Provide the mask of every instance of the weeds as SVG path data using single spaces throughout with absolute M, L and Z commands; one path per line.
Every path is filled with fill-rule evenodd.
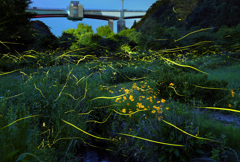
M 237 144 L 239 140 L 239 128 L 226 127 L 215 121 L 210 121 L 202 116 L 199 109 L 206 109 L 210 111 L 215 108 L 219 111 L 228 111 L 228 113 L 240 113 L 238 93 L 237 95 L 239 77 L 234 75 L 234 79 L 219 77 L 225 75 L 225 71 L 238 70 L 239 65 L 225 67 L 220 56 L 216 61 L 212 61 L 206 56 L 207 61 L 195 59 L 181 55 L 176 62 L 172 61 L 160 52 L 148 51 L 144 53 L 138 52 L 132 53 L 131 48 L 125 44 L 124 49 L 129 56 L 129 61 L 98 62 L 90 61 L 93 56 L 85 55 L 75 56 L 76 63 L 71 63 L 67 60 L 69 51 L 60 55 L 43 54 L 29 55 L 34 66 L 30 68 L 16 69 L 17 65 L 12 67 L 5 66 L 2 70 L 0 84 L 0 129 L 1 149 L 0 156 L 2 161 L 36 160 L 41 161 L 72 160 L 79 153 L 77 149 L 85 145 L 104 149 L 125 158 L 141 161 L 172 161 L 177 159 L 181 161 L 190 160 L 204 156 L 220 161 L 226 159 L 225 155 L 228 148 L 228 154 L 233 154 L 237 157 L 240 149 Z M 222 69 L 218 72 L 213 72 L 214 69 Z M 12 70 L 17 70 L 10 74 L 6 73 Z M 42 58 L 41 61 L 33 58 Z M 28 63 L 25 67 L 31 67 Z

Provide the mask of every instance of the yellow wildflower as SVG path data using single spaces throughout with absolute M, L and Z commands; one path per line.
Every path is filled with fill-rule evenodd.
M 160 101 L 157 101 L 157 103 L 160 103 Z
M 126 109 L 122 109 L 122 112 L 125 113 L 126 113 Z
M 129 98 L 130 100 L 133 99 L 133 95 L 130 95 Z
M 127 103 L 127 106 L 129 106 L 129 103 Z
M 234 97 L 235 92 L 232 90 L 231 91 L 232 97 Z
M 160 111 L 160 110 L 156 112 L 158 113 L 163 113 Z
M 139 107 L 139 104 L 141 103 L 137 103 L 136 107 Z
M 128 95 L 129 91 L 127 88 L 125 91 Z
M 162 99 L 161 102 L 164 103 L 165 103 L 166 100 Z
M 170 108 L 168 107 L 165 109 L 168 110 Z
M 157 110 L 152 110 L 152 113 L 155 113 L 156 111 Z
M 140 108 L 144 108 L 145 107 L 141 104 L 143 103 L 137 103 L 137 105 L 136 106 Z
M 172 86 L 175 84 L 171 83 L 168 85 Z
M 136 83 L 134 83 L 132 87 L 137 87 Z
M 229 104 L 229 107 L 231 107 L 231 104 Z

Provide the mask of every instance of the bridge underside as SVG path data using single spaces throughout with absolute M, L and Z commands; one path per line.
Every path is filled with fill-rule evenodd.
M 107 16 L 93 15 L 84 15 L 84 18 L 96 19 L 101 20 L 111 20 L 109 19 L 113 20 L 117 20 L 120 18 L 116 17 Z M 42 15 L 37 15 L 30 18 L 40 18 L 55 17 L 68 17 L 68 15 L 66 14 L 57 14 L 59 15 L 53 14 L 55 15 L 49 14 L 46 14 Z M 124 19 L 129 19 L 140 18 L 143 16 L 135 16 L 131 17 L 124 17 Z

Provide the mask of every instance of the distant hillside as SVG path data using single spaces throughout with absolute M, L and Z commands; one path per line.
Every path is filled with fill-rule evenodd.
M 58 45 L 57 44 L 58 38 L 54 35 L 46 24 L 41 21 L 37 20 L 35 21 L 31 21 L 33 35 L 35 39 L 35 41 L 32 46 L 31 48 L 38 50 L 43 51 L 46 49 L 57 48 Z
M 35 21 L 31 21 L 31 22 L 33 29 L 34 33 L 35 31 L 36 36 L 43 35 L 53 36 L 53 35 L 48 26 L 44 23 L 41 21 L 37 20 Z
M 156 1 L 148 10 L 145 16 L 138 22 L 134 24 L 133 28 L 146 34 L 151 34 L 161 26 L 166 28 L 171 27 L 181 28 L 185 30 L 189 30 L 193 27 L 202 28 L 215 27 L 215 29 L 219 29 L 221 26 L 225 25 L 229 27 L 233 27 L 240 23 L 240 0 L 162 0 L 160 1 Z

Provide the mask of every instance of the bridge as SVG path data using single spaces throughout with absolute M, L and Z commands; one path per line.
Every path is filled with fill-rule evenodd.
M 79 1 L 71 1 L 71 2 L 68 9 L 67 10 L 49 9 L 39 9 L 36 7 L 31 8 L 33 9 L 27 9 L 26 12 L 30 12 L 38 14 L 37 15 L 29 18 L 36 18 L 57 17 L 66 17 L 70 20 L 75 21 L 80 21 L 84 18 L 98 19 L 103 20 L 107 20 L 108 24 L 112 31 L 113 31 L 113 21 L 118 19 L 117 24 L 117 32 L 119 32 L 124 29 L 125 25 L 125 20 L 123 19 L 130 19 L 139 18 L 143 17 L 146 13 L 146 11 L 136 10 L 129 10 L 123 9 L 123 0 L 122 1 L 122 10 L 84 10 L 83 5 L 79 4 Z

